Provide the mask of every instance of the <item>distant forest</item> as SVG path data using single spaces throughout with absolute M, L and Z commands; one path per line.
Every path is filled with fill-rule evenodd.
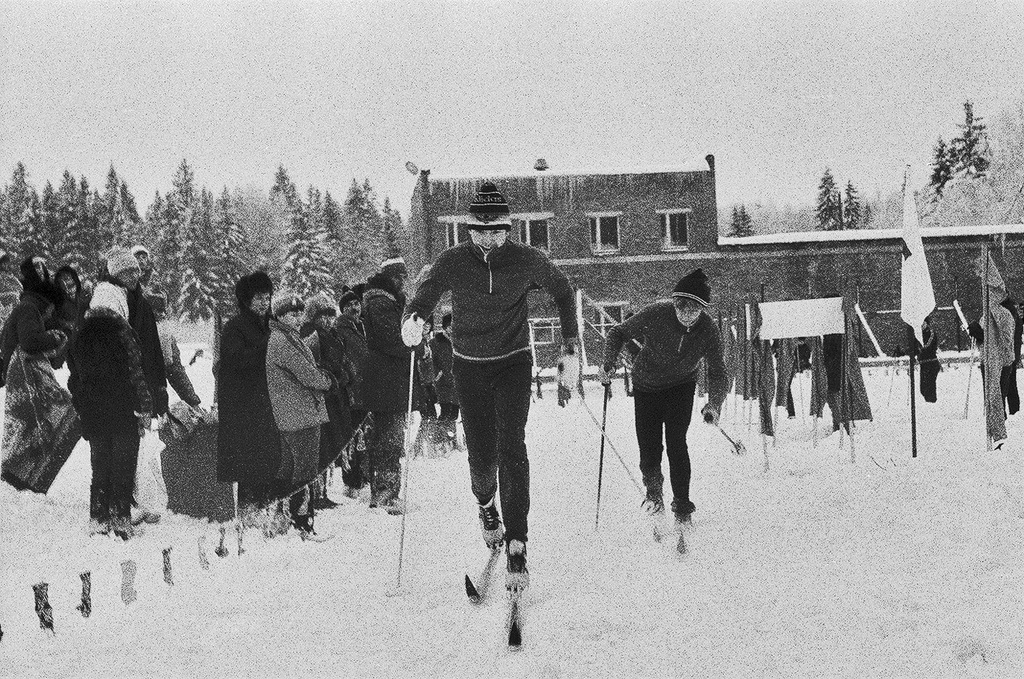
M 288 288 L 306 297 L 321 290 L 338 296 L 343 286 L 366 280 L 386 257 L 400 255 L 408 236 L 400 215 L 386 196 L 381 206 L 370 182 L 353 180 L 342 203 L 312 185 L 301 194 L 285 168 L 279 166 L 270 192 L 250 187 L 221 190 L 219 196 L 199 185 L 187 160 L 182 160 L 171 181 L 171 190 L 162 196 L 158 191 L 145 212 L 141 214 L 126 181 L 111 167 L 101 190 L 66 170 L 57 189 L 48 180 L 40 192 L 30 180 L 25 164 L 19 162 L 0 194 L 0 248 L 19 259 L 38 254 L 51 262 L 51 268 L 70 263 L 86 278 L 95 278 L 102 255 L 114 245 L 129 247 L 140 243 L 148 248 L 156 260 L 158 284 L 167 293 L 169 310 L 175 315 L 190 321 L 209 320 L 217 306 L 225 313 L 235 306 L 233 288 L 240 276 L 256 268 L 266 270 Z
M 1024 218 L 1024 105 L 1024 100 L 999 114 L 990 127 L 976 112 L 971 102 L 964 102 L 964 119 L 957 126 L 957 134 L 949 140 L 939 138 L 934 146 L 928 185 L 914 189 L 923 227 L 1021 223 Z M 837 181 L 826 166 L 817 189 L 816 198 L 812 203 L 808 186 L 808 204 L 796 206 L 761 202 L 719 206 L 719 223 L 723 235 L 737 236 L 800 231 L 851 229 L 885 229 L 902 227 L 902 186 L 888 192 L 862 195 L 849 178 L 844 185 Z

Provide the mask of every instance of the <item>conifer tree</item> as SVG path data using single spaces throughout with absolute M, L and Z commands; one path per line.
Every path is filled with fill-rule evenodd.
M 215 286 L 214 293 L 215 300 L 223 315 L 229 314 L 235 306 L 234 286 L 239 279 L 249 271 L 247 258 L 249 250 L 246 234 L 237 218 L 235 201 L 225 186 L 214 206 L 213 233 L 215 241 L 214 250 L 215 256 L 210 268 L 216 272 L 214 282 Z
M 284 265 L 284 283 L 287 288 L 303 297 L 308 297 L 320 292 L 333 293 L 333 284 L 329 253 L 327 247 L 327 235 L 324 225 L 322 196 L 316 188 L 310 187 L 307 193 L 306 205 L 298 205 L 292 212 L 292 217 L 287 239 L 288 250 Z
M 959 127 L 962 133 L 950 143 L 950 150 L 954 163 L 954 172 L 963 172 L 966 176 L 973 177 L 985 176 L 990 164 L 990 153 L 986 126 L 981 122 L 983 118 L 974 116 L 972 102 L 968 101 L 964 103 L 965 121 Z
M 841 215 L 841 208 L 839 200 L 839 194 L 831 171 L 826 167 L 818 188 L 818 197 L 816 209 L 816 219 L 820 230 L 836 230 L 842 228 Z
M 181 290 L 176 307 L 181 317 L 192 321 L 207 320 L 213 316 L 217 283 L 217 276 L 210 254 L 215 251 L 216 243 L 213 222 L 213 201 L 212 194 L 204 188 L 200 193 L 190 220 L 185 224 L 181 246 Z
M 951 156 L 950 149 L 944 140 L 940 136 L 933 151 L 932 172 L 930 178 L 930 186 L 933 187 L 936 197 L 941 197 L 943 189 L 953 176 L 953 160 Z
M 46 253 L 46 257 L 58 267 L 64 263 L 63 253 L 59 253 L 57 245 L 64 237 L 64 232 L 59 223 L 60 209 L 58 196 L 51 182 L 47 181 L 43 190 L 41 206 L 40 225 L 41 246 Z
M 403 256 L 404 254 L 403 240 L 404 230 L 402 219 L 398 211 L 391 208 L 389 197 L 385 197 L 382 215 L 382 223 L 384 242 L 386 248 L 385 257 L 389 258 Z
M 196 214 L 200 206 L 194 183 L 194 173 L 186 160 L 182 160 L 172 180 L 172 189 L 165 198 L 160 237 L 158 243 L 156 269 L 167 296 L 169 310 L 175 313 L 181 312 L 175 305 L 181 299 L 183 266 L 182 257 L 182 246 L 186 237 L 190 232 L 192 220 L 200 217 Z
M 731 211 L 729 233 L 728 231 L 728 236 L 733 237 L 739 237 L 741 230 L 741 226 L 739 216 L 739 211 L 738 206 L 734 205 Z
M 860 229 L 863 225 L 863 219 L 861 201 L 858 193 L 851 181 L 848 180 L 845 190 L 845 204 L 843 212 L 844 222 L 844 228 L 849 229 Z
M 33 212 L 33 197 L 34 189 L 28 184 L 26 168 L 22 162 L 18 162 L 12 174 L 11 181 L 5 192 L 5 222 L 0 228 L 3 240 L 0 245 L 4 251 L 16 253 L 18 260 L 35 253 L 31 249 L 36 240 L 32 234 L 34 217 Z
M 81 275 L 86 274 L 92 276 L 95 272 L 95 265 L 87 271 L 82 267 L 86 261 L 84 254 L 86 252 L 88 235 L 85 230 L 82 219 L 83 211 L 79 204 L 81 197 L 77 181 L 69 171 L 65 170 L 62 176 L 61 184 L 57 192 L 57 228 L 61 229 L 62 236 L 54 240 L 51 247 L 53 257 L 74 267 Z
M 745 237 L 754 235 L 753 225 L 753 221 L 742 203 L 739 208 L 739 217 L 740 231 L 741 235 Z

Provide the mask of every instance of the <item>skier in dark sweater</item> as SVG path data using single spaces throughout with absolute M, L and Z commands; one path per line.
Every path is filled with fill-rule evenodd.
M 559 310 L 563 343 L 563 363 L 571 368 L 562 372 L 564 393 L 574 386 L 578 375 L 576 306 L 574 292 L 566 277 L 541 250 L 508 239 L 511 222 L 508 204 L 492 183 L 484 182 L 469 207 L 472 218 L 468 225 L 471 241 L 459 244 L 442 253 L 427 273 L 407 311 L 401 334 L 406 344 L 413 347 L 422 341 L 422 325 L 445 292 L 451 291 L 453 370 L 467 440 L 472 490 L 477 500 L 485 544 L 494 549 L 506 541 L 507 567 L 506 587 L 520 593 L 529 583 L 526 561 L 527 521 L 529 506 L 529 464 L 524 435 L 531 398 L 532 361 L 528 335 L 528 291 L 540 287 L 549 290 Z M 508 530 L 504 531 L 494 499 L 500 484 L 502 509 Z
M 603 384 L 610 384 L 618 356 L 624 345 L 636 343 L 641 347 L 633 361 L 633 387 L 636 431 L 640 455 L 640 466 L 646 491 L 643 509 L 654 518 L 664 514 L 662 461 L 663 437 L 669 464 L 671 485 L 674 497 L 671 508 L 678 524 L 688 523 L 696 508 L 690 497 L 691 466 L 686 442 L 700 360 L 705 359 L 707 366 L 709 399 L 701 412 L 706 423 L 717 424 L 727 388 L 727 377 L 718 327 L 705 311 L 710 302 L 711 290 L 704 272 L 699 268 L 681 279 L 672 293 L 672 301 L 654 302 L 608 332 L 600 378 Z

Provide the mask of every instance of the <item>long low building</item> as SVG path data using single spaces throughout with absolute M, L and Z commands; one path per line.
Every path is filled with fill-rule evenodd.
M 482 181 L 493 181 L 509 202 L 514 226 L 510 236 L 545 250 L 593 304 L 584 305 L 588 354 L 599 350 L 600 335 L 611 323 L 657 299 L 664 298 L 683 274 L 700 266 L 708 273 L 713 289 L 713 314 L 724 321 L 743 317 L 745 303 L 844 295 L 856 296 L 884 354 L 906 351 L 905 327 L 899 317 L 902 246 L 900 229 L 783 233 L 736 238 L 719 236 L 714 157 L 708 154 L 701 166 L 574 172 L 538 170 L 531 173 L 478 176 L 432 176 L 429 170 L 420 171 L 410 211 L 411 250 L 408 257 L 415 273 L 443 250 L 467 239 L 468 204 Z M 968 343 L 952 304 L 957 299 L 969 321 L 980 314 L 982 291 L 974 263 L 987 247 L 1015 298 L 1021 289 L 1024 224 L 1011 225 L 934 227 L 921 230 L 937 300 L 936 326 L 943 349 L 962 349 Z M 531 312 L 542 348 L 556 338 L 557 316 L 543 292 L 531 299 Z M 863 357 L 877 354 L 866 332 L 857 333 Z M 548 349 L 537 360 L 549 364 Z

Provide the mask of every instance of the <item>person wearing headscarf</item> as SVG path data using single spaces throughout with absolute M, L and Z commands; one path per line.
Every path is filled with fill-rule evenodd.
M 126 540 L 132 536 L 131 509 L 141 435 L 150 425 L 152 406 L 151 398 L 142 368 L 142 360 L 135 333 L 127 323 L 128 308 L 127 297 L 123 289 L 108 282 L 100 282 L 94 291 L 91 302 L 71 349 L 72 369 L 68 382 L 76 409 L 81 417 L 83 437 L 89 441 L 92 467 L 92 481 L 90 489 L 90 516 L 93 533 L 113 533 Z
M 37 266 L 34 258 L 29 257 L 21 265 L 24 289 L 19 303 L 5 323 L 0 339 L 0 373 L 5 379 L 7 391 L 2 453 L 3 479 L 16 488 L 45 494 L 80 437 L 80 423 L 71 402 L 71 394 L 56 381 L 53 367 L 56 357 L 66 349 L 67 336 L 59 330 L 51 329 L 53 312 L 62 299 L 60 293 L 52 283 L 44 266 Z

